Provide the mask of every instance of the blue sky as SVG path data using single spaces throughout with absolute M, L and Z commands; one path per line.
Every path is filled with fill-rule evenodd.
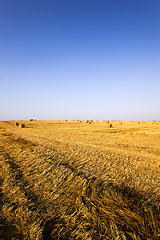
M 160 13 L 160 0 L 154 0 L 85 0 L 6 0 L 0 0 L 0 120 L 25 119 L 35 118 L 40 119 L 91 119 L 154 120 L 160 120 Z

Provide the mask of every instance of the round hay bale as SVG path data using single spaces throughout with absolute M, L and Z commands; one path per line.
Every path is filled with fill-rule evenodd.
M 89 120 L 86 120 L 86 123 L 89 123 Z
M 112 128 L 112 124 L 108 124 L 107 126 L 108 128 Z
M 93 122 L 90 121 L 87 123 L 91 124 Z
M 19 123 L 17 122 L 16 121 L 15 126 L 19 126 Z
M 25 128 L 25 124 L 22 123 L 18 126 L 21 128 Z
M 30 119 L 30 121 L 33 121 L 33 119 Z

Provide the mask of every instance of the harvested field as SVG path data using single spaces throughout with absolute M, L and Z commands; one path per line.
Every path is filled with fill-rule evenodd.
M 108 128 L 106 121 L 95 121 L 87 125 L 85 121 L 23 121 L 25 128 L 16 127 L 14 121 L 0 122 L 0 239 L 36 239 L 40 240 L 59 239 L 97 240 L 101 239 L 124 240 L 160 240 L 160 122 L 131 122 L 109 121 L 113 128 Z

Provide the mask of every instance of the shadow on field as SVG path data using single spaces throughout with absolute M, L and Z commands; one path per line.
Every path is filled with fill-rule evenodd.
M 18 230 L 17 232 L 17 227 L 13 224 L 7 221 L 4 216 L 3 217 L 1 213 L 3 206 L 3 198 L 2 187 L 3 181 L 0 177 L 0 240 L 16 239 L 19 240 L 25 239 L 23 237 L 23 235 L 19 234 L 17 234 Z
M 36 210 L 41 211 L 46 211 L 46 208 L 43 203 L 39 200 L 37 195 L 31 190 L 32 186 L 30 184 L 24 177 L 23 173 L 18 165 L 18 164 L 15 163 L 13 158 L 10 157 L 8 153 L 5 153 L 6 162 L 9 164 L 11 170 L 14 174 L 16 182 L 16 184 L 18 184 L 21 190 L 22 191 L 24 192 L 26 197 L 27 197 L 28 201 L 34 203 L 29 205 L 28 209 L 32 211 Z M 41 207 L 41 209 L 38 208 Z
M 5 218 L 0 217 L 0 239 L 3 240 L 15 239 L 18 240 L 23 240 L 24 238 L 22 234 L 17 234 L 17 227 L 13 224 L 8 222 L 8 220 L 7 222 Z
M 65 221 L 59 217 L 54 217 L 56 218 L 52 218 L 46 221 L 43 227 L 43 229 L 42 236 L 43 240 L 50 240 L 57 239 L 57 235 L 58 237 L 58 239 L 61 240 L 70 239 L 70 234 L 68 229 L 67 231 L 67 227 Z
M 40 200 L 38 196 L 30 189 L 28 188 L 33 188 L 25 178 L 18 164 L 15 163 L 13 158 L 11 158 L 9 154 L 5 153 L 6 164 L 7 163 L 8 163 L 10 167 L 11 172 L 14 173 L 15 178 L 15 182 L 25 194 L 25 195 L 30 203 L 31 204 L 27 206 L 30 211 L 37 211 L 40 215 L 40 216 L 43 220 L 41 225 L 42 231 L 42 239 L 44 240 L 48 240 L 57 239 L 57 235 L 59 240 L 68 239 L 69 239 L 69 233 L 64 220 L 60 217 L 55 216 L 57 217 L 46 216 L 48 217 L 43 219 L 43 214 L 47 213 L 47 207 L 46 207 L 44 202 Z M 4 240 L 11 239 L 14 237 L 14 239 L 19 240 L 24 239 L 24 235 L 17 235 L 17 230 L 16 226 L 8 223 L 3 219 L 0 218 L 0 240 Z M 0 197 L 0 203 L 2 207 L 2 200 Z M 3 195 L 1 194 L 0 194 L 1 197 Z
M 31 142 L 31 141 L 18 137 L 17 139 L 11 134 L 7 136 L 9 136 L 8 142 L 11 143 L 15 143 L 20 144 L 23 148 L 27 148 L 32 149 L 36 146 L 36 144 Z

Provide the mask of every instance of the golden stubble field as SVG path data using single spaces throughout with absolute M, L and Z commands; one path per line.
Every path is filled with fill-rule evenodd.
M 15 125 L 15 121 L 0 122 L 0 239 L 35 239 L 39 240 L 46 239 L 79 239 L 90 240 L 94 239 L 133 240 L 160 240 L 160 122 L 112 121 L 112 128 L 104 121 L 95 121 L 90 124 L 85 121 L 22 121 L 27 126 L 23 129 Z

